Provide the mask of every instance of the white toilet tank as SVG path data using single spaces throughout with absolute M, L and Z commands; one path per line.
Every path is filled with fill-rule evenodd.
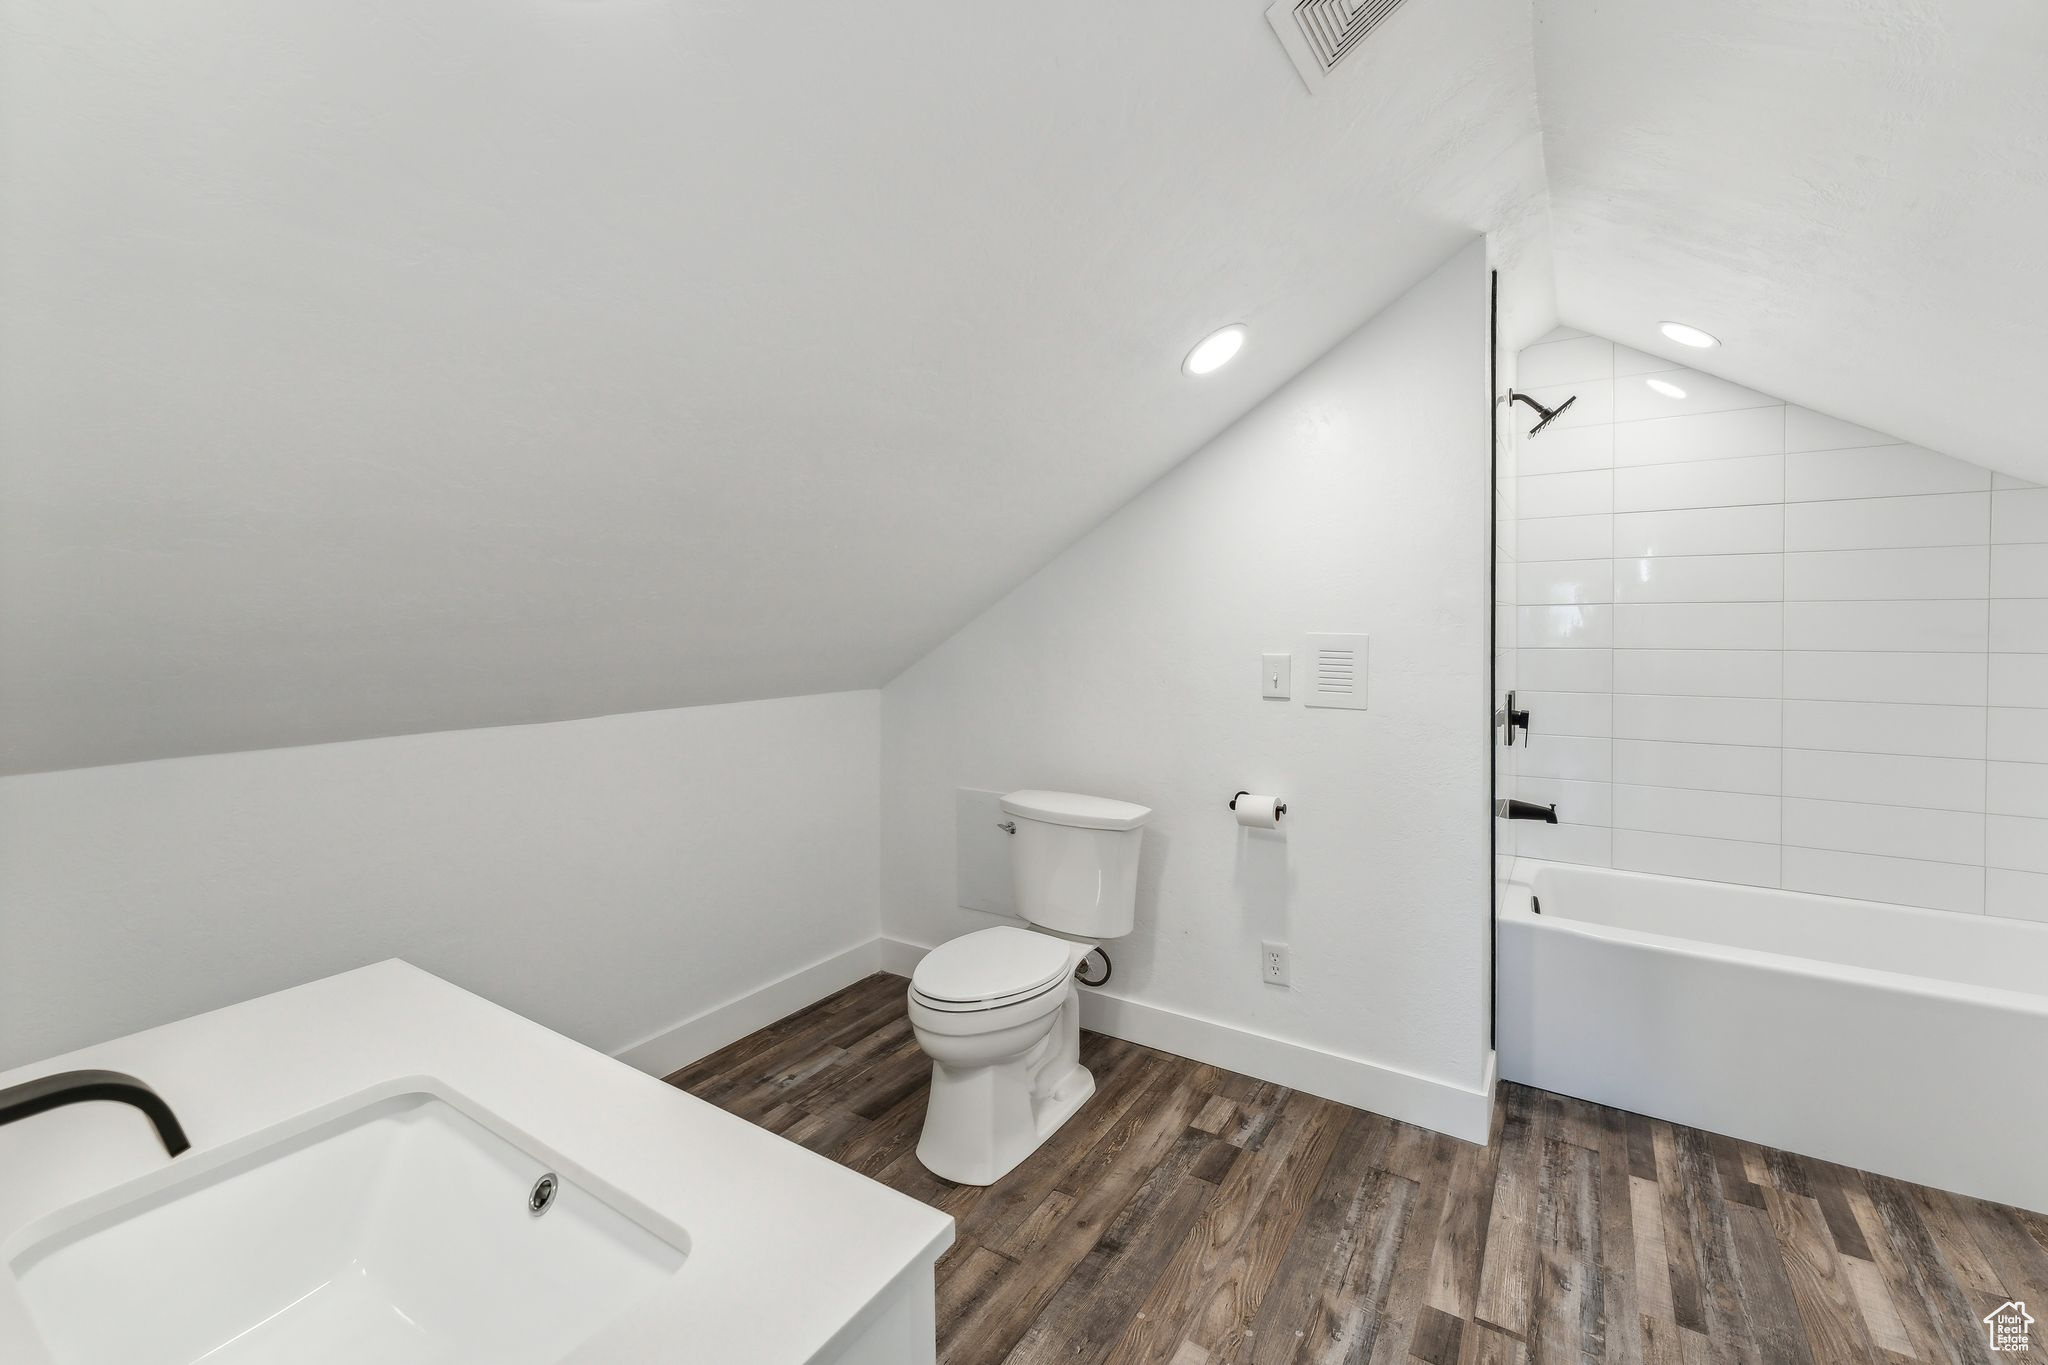
M 1002 810 L 1015 821 L 1011 860 L 1019 913 L 1028 921 L 1057 932 L 1091 940 L 1113 939 L 1128 934 L 1133 927 L 1136 878 L 1142 829 L 1152 813 L 1149 808 L 1126 802 L 1079 794 L 1025 789 L 1002 797 Z

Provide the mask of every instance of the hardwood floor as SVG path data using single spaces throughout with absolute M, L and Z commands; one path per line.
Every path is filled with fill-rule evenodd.
M 1086 1033 L 1082 1052 L 1099 1083 L 1095 1098 L 1025 1164 L 989 1189 L 954 1186 L 927 1174 L 915 1158 L 928 1065 L 909 1032 L 902 978 L 879 974 L 684 1069 L 670 1082 L 955 1216 L 959 1240 L 938 1267 L 940 1359 L 948 1365 L 1051 1362 L 1272 1365 L 1276 1362 L 1424 1362 L 1428 1365 L 1705 1365 L 1939 1362 L 2048 1365 L 2048 1218 L 1522 1087 L 1504 1084 L 1486 1148 L 1122 1041 Z M 2011 1297 L 2030 1302 L 2039 1318 L 2029 1354 L 1991 1353 L 1980 1318 Z

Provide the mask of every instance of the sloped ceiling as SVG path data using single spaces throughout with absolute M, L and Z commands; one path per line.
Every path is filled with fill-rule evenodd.
M 1861 0 L 1854 4 L 1708 0 L 1635 4 L 1596 0 L 1535 0 L 1539 92 L 1550 193 L 1558 312 L 1571 324 L 1979 464 L 2048 483 L 2041 401 L 2048 346 L 2048 5 L 2021 0 Z M 1669 317 L 1721 336 L 1723 347 L 1703 353 L 1671 345 L 1654 328 Z
M 1025 7 L 894 0 L 812 5 L 631 0 L 224 0 L 194 8 L 148 0 L 0 0 L 0 762 L 17 771 L 878 685 L 1482 231 L 1540 211 L 1541 173 L 1526 0 L 1419 0 L 1400 10 L 1319 97 L 1306 93 L 1252 0 L 1067 0 Z M 1203 383 L 1177 372 L 1185 348 L 1219 323 L 1251 325 L 1245 358 Z

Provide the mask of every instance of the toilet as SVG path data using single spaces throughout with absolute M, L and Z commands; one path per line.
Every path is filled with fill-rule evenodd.
M 1124 936 L 1132 929 L 1139 844 L 1151 809 L 1122 801 L 1064 792 L 1023 790 L 1002 797 L 1018 911 L 1029 927 L 993 926 L 950 941 L 929 952 L 913 970 L 908 1009 L 916 1041 L 932 1061 L 930 1097 L 917 1155 L 926 1169 L 947 1180 L 966 1185 L 990 1185 L 1024 1160 L 1091 1096 L 1095 1080 L 1079 1060 L 1079 1001 L 1073 975 L 1084 957 L 1104 941 Z

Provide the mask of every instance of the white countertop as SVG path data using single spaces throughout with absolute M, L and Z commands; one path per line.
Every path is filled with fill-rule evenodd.
M 127 1072 L 147 1082 L 173 1106 L 197 1153 L 399 1077 L 431 1076 L 682 1227 L 690 1237 L 689 1257 L 670 1283 L 594 1337 L 568 1361 L 609 1365 L 802 1365 L 867 1326 L 871 1306 L 901 1274 L 930 1264 L 954 1239 L 951 1218 L 401 961 L 391 960 L 0 1074 L 0 1088 L 58 1071 L 97 1068 Z M 125 1180 L 163 1168 L 166 1158 L 146 1120 L 127 1106 L 95 1103 L 55 1110 L 0 1128 L 0 1248 L 31 1221 Z M 0 1269 L 0 1359 L 12 1365 L 44 1365 L 41 1343 Z

